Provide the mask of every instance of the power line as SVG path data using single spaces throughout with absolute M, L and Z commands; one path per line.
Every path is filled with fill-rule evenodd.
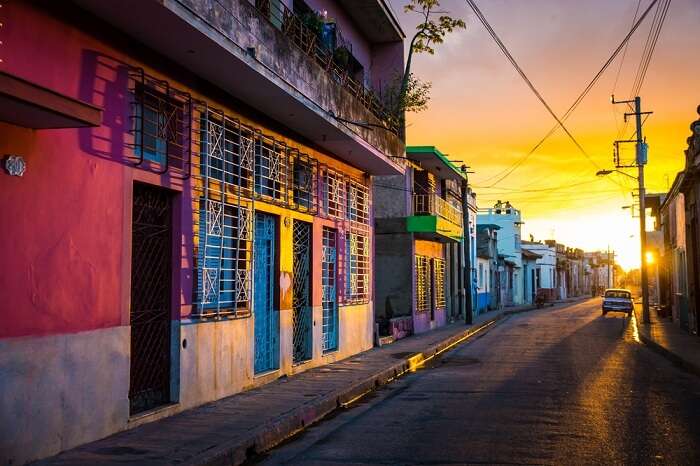
M 569 108 L 563 116 L 562 120 L 566 120 L 575 110 L 583 100 L 605 71 L 614 60 L 623 48 L 625 48 L 629 40 L 644 20 L 652 8 L 659 0 L 653 0 L 639 19 L 633 25 L 629 32 L 596 74 Z M 502 181 L 519 167 L 561 126 L 558 124 L 553 126 L 545 136 L 526 154 L 520 159 L 510 168 L 506 169 L 506 173 L 488 187 L 494 186 Z M 589 159 L 598 170 L 600 168 L 584 151 L 584 155 Z M 466 0 L 471 6 L 474 0 Z M 496 176 L 484 180 L 488 181 Z
M 600 169 L 600 167 L 587 153 L 552 109 L 524 72 L 510 53 L 497 34 L 490 25 L 473 0 L 465 0 L 469 5 L 497 44 L 501 50 L 514 67 L 518 73 L 523 79 L 531 90 L 558 124 L 581 152 L 596 168 Z

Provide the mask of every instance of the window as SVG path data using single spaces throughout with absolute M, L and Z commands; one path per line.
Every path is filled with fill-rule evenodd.
M 345 294 L 346 302 L 367 302 L 369 298 L 369 250 L 368 237 L 364 235 L 356 233 L 346 233 L 346 275 Z
M 340 219 L 344 218 L 345 194 L 345 183 L 341 174 L 326 168 L 323 177 L 322 185 L 323 187 L 322 195 L 323 203 L 323 210 L 326 215 Z
M 432 291 L 431 289 L 430 258 L 416 255 L 415 260 L 416 308 L 416 312 L 423 312 L 431 310 L 431 299 Z
M 190 115 L 188 108 L 189 95 L 172 90 L 169 86 L 159 82 L 153 81 L 153 85 L 145 82 L 146 78 L 141 74 L 141 82 L 137 83 L 133 89 L 134 95 L 133 112 L 132 116 L 134 140 L 134 156 L 140 159 L 139 163 L 146 161 L 150 161 L 165 167 L 164 171 L 170 166 L 182 169 L 189 159 Z
M 443 259 L 434 258 L 433 261 L 433 267 L 435 290 L 435 309 L 444 309 L 446 305 L 445 290 L 445 263 Z
M 479 289 L 484 287 L 484 270 L 483 263 L 479 263 L 478 270 L 478 281 L 477 285 Z
M 316 182 L 317 170 L 315 161 L 297 152 L 294 157 L 290 157 L 292 165 L 293 189 L 293 203 L 295 208 L 305 211 L 316 211 Z
M 206 179 L 220 181 L 225 186 L 220 186 L 218 192 L 226 192 L 226 188 L 239 187 L 249 192 L 251 187 L 253 172 L 253 135 L 251 131 L 223 115 L 208 111 L 202 115 L 201 122 L 200 147 L 200 170 Z
M 201 315 L 229 313 L 235 313 L 240 310 L 250 310 L 250 265 L 252 240 L 251 229 L 251 211 L 242 206 L 235 206 L 208 199 L 202 199 L 200 203 L 197 266 L 197 292 L 198 312 Z
M 255 193 L 260 196 L 269 199 L 267 200 L 286 202 L 287 168 L 284 146 L 271 138 L 259 135 L 255 142 Z
M 350 180 L 347 184 L 347 217 L 349 220 L 365 224 L 369 224 L 369 192 L 366 186 Z

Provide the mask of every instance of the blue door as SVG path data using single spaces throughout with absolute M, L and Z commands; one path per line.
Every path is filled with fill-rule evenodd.
M 338 349 L 338 328 L 339 324 L 338 313 L 337 282 L 337 234 L 336 230 L 325 227 L 323 228 L 322 261 L 322 305 L 323 311 L 322 334 L 322 348 L 324 352 L 333 351 Z
M 255 373 L 259 373 L 277 369 L 279 365 L 279 313 L 275 306 L 275 261 L 276 222 L 273 216 L 261 213 L 256 213 L 255 222 L 254 255 L 254 322 L 255 344 L 254 369 Z

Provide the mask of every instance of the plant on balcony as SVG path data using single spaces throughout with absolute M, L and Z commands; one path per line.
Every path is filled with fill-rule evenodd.
M 310 11 L 312 12 L 307 12 L 300 15 L 299 18 L 302 24 L 312 32 L 314 33 L 316 37 L 320 40 L 323 32 L 324 21 L 322 16 L 316 12 Z
M 412 12 L 422 16 L 421 21 L 416 27 L 417 31 L 410 42 L 409 50 L 399 92 L 399 97 L 394 104 L 395 113 L 400 119 L 402 115 L 402 106 L 407 101 L 406 97 L 411 84 L 411 64 L 414 53 L 424 53 L 435 54 L 434 45 L 443 43 L 446 35 L 457 29 L 465 29 L 467 24 L 461 19 L 457 19 L 445 14 L 435 18 L 436 13 L 443 13 L 439 11 L 440 0 L 410 0 L 408 4 L 403 7 L 406 13 Z M 422 88 L 426 92 L 429 88 Z
M 409 76 L 407 86 L 403 93 L 401 91 L 403 79 L 403 74 L 397 74 L 392 80 L 389 86 L 384 89 L 382 97 L 387 108 L 397 109 L 398 114 L 401 115 L 406 112 L 419 112 L 426 109 L 430 100 L 430 91 L 432 87 L 432 83 L 428 81 L 423 81 L 410 72 Z

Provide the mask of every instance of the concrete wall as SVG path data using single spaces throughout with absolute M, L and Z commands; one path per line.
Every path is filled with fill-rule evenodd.
M 374 300 L 375 304 L 375 313 L 378 318 L 389 318 L 413 315 L 413 286 L 414 266 L 413 262 L 414 248 L 412 234 L 408 233 L 401 234 L 375 234 L 375 274 L 376 278 Z
M 0 340 L 0 420 L 0 464 L 21 464 L 26 461 L 43 457 L 88 441 L 98 439 L 127 427 L 129 409 L 128 388 L 130 329 L 126 325 L 74 333 L 33 337 L 20 337 Z
M 243 0 L 228 0 L 224 2 L 209 0 L 177 0 L 202 21 L 234 43 L 242 50 L 255 49 L 255 59 L 263 64 L 275 74 L 289 83 L 310 100 L 327 111 L 351 121 L 363 121 L 381 124 L 379 120 L 357 99 L 344 89 L 314 61 L 309 58 L 285 36 L 268 22 L 263 20 L 250 2 Z M 351 130 L 370 144 L 384 153 L 396 156 L 403 156 L 404 146 L 398 136 L 388 131 L 377 131 L 353 125 Z M 366 69 L 371 69 L 370 51 L 365 40 L 356 34 L 354 26 L 349 26 L 347 30 L 349 38 L 354 38 L 359 57 L 367 64 Z M 318 6 L 328 10 L 332 4 L 324 0 L 307 1 L 311 7 Z M 341 22 L 346 23 L 345 15 L 334 5 L 331 10 Z M 386 62 L 389 58 L 382 58 L 381 62 Z

